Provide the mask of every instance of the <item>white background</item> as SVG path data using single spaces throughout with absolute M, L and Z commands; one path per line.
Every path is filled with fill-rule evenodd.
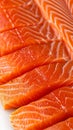
M 12 128 L 9 120 L 9 116 L 12 111 L 8 111 L 3 109 L 1 103 L 0 106 L 0 130 L 13 130 L 13 128 Z

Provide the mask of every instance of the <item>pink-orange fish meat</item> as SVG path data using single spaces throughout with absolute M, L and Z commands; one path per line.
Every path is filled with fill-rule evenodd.
M 69 62 L 57 63 L 59 62 L 53 63 L 49 63 L 51 64 L 41 66 L 36 68 L 31 71 L 24 74 L 16 78 L 5 84 L 1 85 L 0 86 L 0 91 L 1 99 L 0 97 L 3 106 L 5 109 L 16 108 L 29 103 L 30 102 L 35 100 L 50 92 L 51 91 L 52 91 L 57 88 L 59 88 L 64 85 L 66 86 L 67 85 L 73 84 L 73 71 L 72 69 L 73 65 L 73 61 L 67 61 Z
M 67 87 L 64 87 L 60 89 L 58 89 L 52 92 L 41 99 L 37 101 L 35 101 L 29 104 L 18 109 L 12 113 L 10 117 L 12 125 L 14 129 L 15 130 L 19 129 L 26 130 L 41 130 L 52 125 L 69 117 L 69 112 L 71 110 L 73 111 L 73 106 L 72 108 L 73 102 L 73 87 L 71 86 Z M 71 116 L 73 116 L 73 112 L 71 114 L 70 112 Z
M 57 123 L 54 125 L 43 130 L 72 130 L 73 128 L 73 117 L 72 117 L 68 119 L 67 119 L 64 121 Z
M 71 13 L 66 4 L 65 0 L 35 0 L 35 1 L 39 7 L 41 11 L 42 13 L 43 11 L 43 16 L 54 25 L 64 40 L 65 41 L 65 45 L 67 48 L 72 59 L 73 59 L 73 17 Z

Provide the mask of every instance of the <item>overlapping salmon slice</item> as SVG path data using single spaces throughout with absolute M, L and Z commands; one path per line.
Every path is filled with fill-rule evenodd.
M 64 85 L 68 85 L 73 84 L 73 68 L 72 70 L 73 65 L 73 61 L 67 61 L 69 62 L 57 63 L 59 62 L 53 63 L 52 63 L 38 67 L 24 74 L 19 77 L 16 78 L 5 84 L 1 85 L 0 86 L 0 92 L 1 98 L 0 98 L 4 108 L 6 109 L 15 108 L 16 108 L 25 104 L 29 104 L 28 103 L 37 99 L 50 92 L 51 91 L 52 91 L 57 88 L 59 88 Z
M 58 32 L 60 32 L 60 33 L 63 38 L 65 42 L 65 44 L 69 52 L 72 59 L 73 59 L 73 17 L 70 11 L 67 6 L 65 1 L 63 0 L 35 0 L 35 1 L 40 8 L 41 12 L 43 12 L 43 16 L 48 20 L 57 28 Z
M 41 130 L 47 127 L 64 120 L 69 117 L 73 116 L 73 26 L 72 5 L 72 1 L 62 0 L 55 0 L 57 1 L 51 0 L 15 0 L 17 1 L 12 0 L 8 1 L 2 0 L 0 2 L 0 94 L 0 98 L 4 108 L 7 109 L 20 107 L 20 108 L 11 114 L 11 122 L 14 130 L 22 129 L 23 130 Z M 69 127 L 62 127 L 61 123 L 58 126 L 60 126 L 63 128 L 71 128 L 69 126 L 69 121 L 72 124 L 72 118 L 68 121 L 61 122 L 64 123 L 68 123 L 68 126 Z M 49 127 L 50 130 L 57 127 L 53 126 L 54 127 Z M 26 105 L 24 104 L 29 104 L 22 107 L 19 106 Z M 45 96 L 41 99 L 38 99 L 43 96 Z M 69 60 L 71 56 L 72 60 Z M 67 86 L 69 87 L 62 87 Z
M 57 33 L 55 33 L 55 32 L 50 25 L 50 24 L 44 21 L 42 22 L 36 26 L 25 27 L 24 25 L 24 27 L 20 27 L 10 30 L 0 33 L 0 56 L 2 56 L 8 54 L 24 47 L 32 44 L 37 44 L 37 43 L 41 44 L 45 43 L 49 44 L 50 40 L 53 41 L 57 39 Z M 61 44 L 64 44 L 64 41 L 63 40 L 59 41 L 63 43 Z M 42 27 L 41 24 L 44 24 Z M 46 29 L 45 31 L 43 30 Z M 42 28 L 43 27 L 45 28 Z
M 0 0 L 0 8 L 5 8 L 14 7 L 24 4 L 24 2 L 27 0 Z
M 72 106 L 73 104 L 73 87 L 71 86 L 67 87 L 64 87 L 56 90 L 47 95 L 41 99 L 38 100 L 29 104 L 18 109 L 12 113 L 10 118 L 11 120 L 12 125 L 14 129 L 15 130 L 19 129 L 26 130 L 40 130 L 45 128 L 56 123 L 65 119 L 69 117 L 70 116 L 73 116 L 73 112 L 72 111 L 71 115 L 69 114 L 69 110 L 73 110 Z
M 36 25 L 40 20 L 40 15 L 41 15 L 40 11 L 36 5 L 37 4 L 33 3 L 33 0 L 30 1 L 30 5 L 29 2 L 29 0 L 27 1 L 25 1 L 24 4 L 21 5 L 16 7 L 8 8 L 0 8 L 0 32 L 1 32 L 12 29 L 17 27 L 24 26 L 29 26 Z
M 56 124 L 52 126 L 45 129 L 43 130 L 72 130 L 73 128 L 73 117 L 72 117 L 68 119 L 66 119 L 66 120 Z
M 32 45 L 31 45 L 27 47 L 21 49 L 12 53 L 7 55 L 0 58 L 0 84 L 1 84 L 10 80 L 13 78 L 18 76 L 19 75 L 23 74 L 23 73 L 28 71 L 32 69 L 37 66 L 52 62 L 59 61 L 64 61 L 68 60 L 69 56 L 68 58 L 67 52 L 62 43 L 62 42 L 57 41 L 51 42 L 49 40 L 49 44 L 44 44 L 38 45 L 40 44 Z
M 5 25 L 8 31 L 3 31 L 5 32 L 0 33 L 0 56 L 2 56 L 6 54 L 10 53 L 16 50 L 31 44 L 41 43 L 41 45 L 44 41 L 44 43 L 48 43 L 49 39 L 50 40 L 62 39 L 56 29 L 53 27 L 52 26 L 49 22 L 45 20 L 41 13 L 41 12 L 33 0 L 28 0 L 24 2 L 24 8 L 23 6 L 14 8 L 16 11 L 19 11 L 19 8 L 21 8 L 21 14 L 19 14 L 19 15 L 21 18 L 20 20 L 22 20 L 22 13 L 23 13 L 24 20 L 22 21 L 24 22 L 23 26 L 19 27 L 14 26 L 16 27 L 15 28 L 10 30 L 9 29 L 6 22 L 5 20 L 4 27 Z M 16 14 L 14 14 L 15 16 L 14 18 L 13 16 L 11 17 L 16 19 L 13 19 L 17 21 L 19 20 L 15 18 L 16 17 Z M 21 24 L 22 24 L 22 22 L 18 22 Z M 19 2 L 14 1 L 17 3 Z M 3 24 L 3 22 L 0 23 Z M 19 26 L 19 24 L 16 25 Z M 8 9 L 10 9 L 9 7 Z M 18 14 L 17 16 L 18 18 Z M 5 4 L 5 1 L 4 2 Z M 8 23 L 8 20 L 7 21 Z M 13 23 L 14 25 L 14 22 Z
M 42 64 L 47 63 L 51 61 L 51 57 L 54 56 L 50 54 L 50 46 L 49 44 L 45 44 L 41 45 L 37 44 L 36 45 L 32 45 L 21 49 L 15 52 L 8 55 L 4 56 L 0 58 L 0 84 L 8 81 L 8 80 L 13 78 L 25 72 L 30 70 L 35 67 Z

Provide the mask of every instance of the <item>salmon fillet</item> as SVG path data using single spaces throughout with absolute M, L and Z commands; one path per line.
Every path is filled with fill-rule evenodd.
M 70 118 L 66 120 L 56 124 L 48 128 L 47 128 L 43 130 L 72 130 L 73 128 L 73 117 Z
M 15 130 L 19 129 L 26 130 L 40 130 L 54 124 L 55 123 L 56 123 L 69 117 L 69 110 L 73 110 L 72 106 L 73 104 L 73 87 L 71 86 L 67 87 L 65 87 L 58 89 L 47 95 L 41 99 L 40 99 L 25 106 L 21 107 L 12 113 L 10 117 L 11 122 L 14 129 Z M 73 112 L 71 114 L 73 117 Z
M 58 1 L 60 0 L 47 0 L 49 1 L 45 0 L 35 0 L 35 1 L 39 7 L 41 11 L 42 12 L 44 17 L 52 23 L 56 28 L 64 40 L 65 42 L 65 44 L 67 48 L 72 59 L 73 59 L 73 17 L 70 11 L 67 6 L 65 1 L 63 0 Z
M 27 47 L 21 49 L 15 52 L 8 55 L 4 56 L 0 58 L 0 84 L 1 84 L 10 80 L 13 78 L 18 76 L 19 75 L 23 74 L 23 73 L 32 69 L 37 66 L 52 62 L 60 61 L 64 61 L 68 60 L 69 57 L 68 56 L 66 51 L 64 51 L 63 44 L 60 42 L 56 42 L 58 41 L 50 42 L 49 40 L 49 44 L 40 44 L 42 45 L 37 44 L 35 45 L 31 45 Z
M 5 84 L 1 85 L 0 86 L 0 91 L 1 99 L 0 97 L 3 106 L 5 109 L 16 108 L 35 100 L 50 92 L 51 91 L 52 91 L 57 88 L 59 88 L 64 85 L 68 85 L 73 84 L 73 68 L 72 70 L 73 65 L 73 61 L 67 61 L 69 62 L 57 63 L 59 62 L 55 63 L 52 63 L 42 66 L 36 68 L 31 71 L 24 74 L 16 78 Z
M 46 129 L 53 130 L 64 129 L 69 130 L 73 129 L 73 72 L 73 0 L 34 0 L 1 0 L 0 3 L 0 100 L 4 108 L 4 109 L 19 108 L 10 115 L 10 120 L 14 130 L 39 130 Z
M 43 22 L 39 24 L 36 26 L 32 26 L 28 27 L 30 26 L 25 27 L 24 25 L 24 27 L 20 27 L 10 30 L 0 33 L 0 56 L 2 56 L 8 54 L 24 47 L 32 44 L 38 44 L 36 43 L 40 44 L 47 43 L 49 44 L 50 40 L 51 42 L 58 39 L 57 37 L 57 33 L 55 33 L 55 32 L 52 28 L 50 24 L 44 21 Z M 62 40 L 59 41 L 63 43 L 60 44 L 64 44 L 64 41 Z M 40 25 L 43 24 L 43 26 Z M 40 28 L 43 27 L 42 29 Z M 46 29 L 45 31 L 43 30 Z
M 60 35 L 54 27 L 52 27 L 52 25 L 47 21 L 46 21 L 42 15 L 40 10 L 33 0 L 24 0 L 24 4 L 23 5 L 12 8 L 9 7 L 1 9 L 2 12 L 4 10 L 2 9 L 8 10 L 12 10 L 12 9 L 16 10 L 16 11 L 13 16 L 13 13 L 14 12 L 10 11 L 8 12 L 11 13 L 4 16 L 8 18 L 8 15 L 9 17 L 9 21 L 11 24 L 11 20 L 13 25 L 14 23 L 12 19 L 16 20 L 17 22 L 17 18 L 15 19 L 14 15 L 19 18 L 20 17 L 19 23 L 22 24 L 22 22 L 20 20 L 22 20 L 22 16 L 24 18 L 23 21 L 24 22 L 23 26 L 22 26 L 18 24 L 16 25 L 18 26 L 12 25 L 14 26 L 15 27 L 10 27 L 8 26 L 12 26 L 9 24 L 7 27 L 6 19 L 4 24 L 3 25 L 3 21 L 2 19 L 0 26 L 1 24 L 1 26 L 0 30 L 3 26 L 4 30 L 0 33 L 0 56 L 2 56 L 10 53 L 15 51 L 16 50 L 21 49 L 21 48 L 31 44 L 42 43 L 40 44 L 44 43 L 48 43 L 50 39 L 51 40 L 60 40 L 60 38 L 62 42 L 62 37 L 61 39 Z M 23 2 L 23 0 L 16 1 L 12 0 L 13 1 L 9 1 L 11 4 L 9 4 L 10 6 L 13 3 L 13 2 L 18 4 Z M 0 4 L 4 5 L 9 5 L 7 4 L 5 4 L 7 1 L 6 2 L 3 0 Z M 9 14 L 10 15 L 12 15 L 12 17 L 10 18 Z M 7 29 L 6 30 L 4 26 L 6 26 Z M 1 19 L 3 16 L 2 14 Z M 8 21 L 8 20 L 7 18 L 7 23 Z M 18 10 L 18 15 L 17 13 Z M 27 16 L 26 14 L 27 12 Z M 19 26 L 21 27 L 18 27 Z M 64 41 L 63 42 L 64 44 Z
M 4 24 L 3 26 L 6 26 L 7 30 L 6 32 L 6 28 L 1 34 L 0 32 L 0 56 L 2 56 L 6 54 L 8 54 L 15 51 L 16 50 L 21 49 L 21 48 L 31 44 L 41 43 L 41 45 L 44 41 L 44 43 L 48 43 L 50 39 L 51 40 L 61 40 L 62 42 L 62 39 L 60 35 L 56 29 L 47 21 L 45 19 L 42 15 L 41 12 L 33 0 L 26 0 L 28 1 L 23 0 L 25 1 L 24 3 L 24 7 L 16 6 L 18 7 L 14 8 L 17 11 L 19 11 L 19 8 L 21 8 L 21 13 L 23 12 L 24 21 L 22 21 L 24 22 L 23 26 L 19 27 L 16 27 L 16 26 L 11 28 L 10 30 L 7 25 L 6 21 L 6 19 Z M 14 1 L 10 1 L 11 4 L 12 4 L 11 2 L 18 3 L 16 4 L 21 3 L 22 3 L 22 0 L 21 1 L 19 0 L 21 2 L 17 2 L 13 0 Z M 6 2 L 5 1 L 3 0 L 0 4 L 5 5 L 9 5 L 4 3 Z M 22 14 L 20 15 L 19 13 L 19 15 L 21 18 L 20 20 L 22 20 Z M 10 10 L 13 8 L 8 8 L 6 8 Z M 18 23 L 17 26 L 21 26 Z M 13 17 L 14 19 L 14 15 L 12 15 Z M 20 22 L 21 25 L 22 23 L 22 22 Z M 3 22 L 0 23 L 3 24 Z M 22 11 L 24 10 L 25 12 Z M 27 13 L 28 15 L 25 14 Z M 1 19 L 3 16 L 2 14 L 2 16 Z M 16 18 L 15 20 L 17 20 Z M 0 26 L 2 27 L 2 25 Z M 9 26 L 11 26 L 10 24 Z M 3 9 L 2 10 L 3 12 Z M 8 20 L 7 21 L 8 23 Z M 13 23 L 14 25 L 14 22 Z M 64 41 L 63 42 L 64 44 Z
M 30 1 L 31 3 L 29 4 L 29 1 L 26 2 L 20 6 L 9 8 L 0 8 L 0 32 L 4 32 L 4 31 L 12 29 L 18 27 L 23 26 L 27 26 L 38 25 L 36 24 L 40 21 L 40 17 L 41 13 L 39 9 L 37 8 L 39 7 L 36 7 L 35 3 L 32 3 L 33 1 L 32 0 Z

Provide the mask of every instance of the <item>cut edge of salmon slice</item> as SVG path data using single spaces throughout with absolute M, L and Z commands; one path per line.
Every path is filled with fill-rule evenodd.
M 34 68 L 39 66 L 53 62 L 64 62 L 68 61 L 69 58 L 67 54 L 66 56 L 66 51 L 64 47 L 63 46 L 62 42 L 58 42 L 54 41 L 52 42 L 51 42 L 48 44 L 35 44 L 34 46 L 34 44 L 21 49 L 12 53 L 7 55 L 0 58 L 0 84 L 7 82 L 13 78 L 14 78 Z
M 67 114 L 63 112 L 61 112 L 57 114 L 52 117 L 49 117 L 48 122 L 47 121 L 45 118 L 44 120 L 39 122 L 37 121 L 38 122 L 33 124 L 35 125 L 32 125 L 33 123 L 27 126 L 27 128 L 25 125 L 25 128 L 23 127 L 22 130 L 25 130 L 23 129 L 28 130 L 41 130 L 56 123 L 65 119 L 65 115 L 67 118 Z M 18 130 L 16 129 L 21 128 L 22 126 L 21 124 L 21 127 L 20 126 L 18 127 L 14 124 L 13 119 L 14 121 L 14 114 L 16 113 L 14 113 L 10 115 L 10 120 L 11 124 L 14 129 L 14 130 Z M 17 117 L 16 116 L 16 118 L 17 118 Z M 20 120 L 21 122 L 21 119 Z
M 58 89 L 54 91 L 42 98 L 27 105 L 21 107 L 15 111 L 11 114 L 10 119 L 11 122 L 13 127 L 16 128 L 22 128 L 22 130 L 31 130 L 35 129 L 35 130 L 39 129 L 38 130 L 45 128 L 58 122 L 66 119 L 70 116 L 69 113 L 68 109 L 69 109 L 73 108 L 68 103 L 68 99 L 67 102 L 66 99 L 67 97 L 70 101 L 72 105 L 73 101 L 73 92 L 72 94 L 73 90 L 73 86 L 71 87 L 65 87 Z M 65 94 L 63 98 L 62 93 L 66 93 Z M 66 102 L 66 104 L 64 103 Z M 67 103 L 68 105 L 67 107 Z M 27 120 L 27 124 L 26 122 Z
M 49 44 L 49 42 L 53 42 L 55 40 L 56 42 L 60 41 L 58 42 L 63 42 L 64 45 L 64 41 L 61 39 L 62 40 L 57 40 L 57 38 L 55 34 L 54 35 L 55 32 L 52 28 L 50 24 L 46 22 L 44 24 L 44 22 L 42 23 L 43 25 L 40 24 L 33 26 L 35 25 L 29 26 L 25 26 L 27 27 L 23 26 L 19 27 L 6 31 L 5 31 L 1 33 L 0 34 L 0 56 L 6 55 L 15 51 L 29 45 L 34 44 L 42 44 L 44 43 Z M 41 26 L 41 27 L 43 26 L 44 25 L 45 26 L 44 27 L 40 32 L 40 28 L 39 26 Z M 44 29 L 45 27 L 46 31 L 44 31 Z M 48 30 L 47 28 L 48 25 Z M 53 34 L 51 34 L 52 32 Z
M 20 76 L 16 78 L 5 84 L 1 85 L 0 84 L 0 89 L 1 101 L 4 108 L 4 109 L 8 109 L 20 107 L 22 105 L 28 104 L 29 103 L 34 100 L 36 100 L 41 97 L 48 93 L 49 93 L 53 90 L 54 90 L 63 86 L 72 85 L 73 83 L 73 74 L 72 69 L 73 61 L 67 61 L 69 62 L 61 63 L 63 62 L 59 63 L 58 62 L 54 63 L 50 63 L 46 65 L 40 66 Z
M 21 26 L 19 24 L 19 27 L 14 27 L 6 29 L 1 33 L 0 34 L 0 40 L 1 38 L 0 47 L 1 51 L 0 52 L 0 56 L 2 56 L 16 50 L 16 49 L 20 49 L 20 48 L 30 44 L 39 43 L 43 44 L 41 43 L 43 42 L 48 43 L 50 39 L 51 40 L 57 40 L 57 39 L 62 41 L 62 37 L 61 39 L 60 36 L 56 29 L 56 28 L 47 21 L 46 20 L 41 13 L 40 9 L 38 7 L 34 1 L 32 0 L 24 0 L 24 5 L 20 7 L 23 8 L 23 6 L 24 6 L 27 12 L 28 12 L 28 20 L 26 19 L 27 17 L 25 11 L 24 13 L 26 21 L 26 25 L 28 23 L 29 25 L 30 26 L 25 26 L 25 25 Z M 29 23 L 31 22 L 31 16 L 32 18 L 33 24 Z M 30 13 L 30 11 L 32 16 L 29 15 Z M 17 11 L 19 7 L 17 7 Z M 34 16 L 34 20 L 33 18 Z M 8 14 L 7 15 L 8 17 Z M 3 18 L 3 15 L 2 16 Z
M 54 125 L 43 130 L 59 130 L 57 129 L 62 130 L 68 130 L 66 129 L 70 130 L 73 129 L 73 117 L 71 117 L 67 119 L 58 123 L 57 123 Z

